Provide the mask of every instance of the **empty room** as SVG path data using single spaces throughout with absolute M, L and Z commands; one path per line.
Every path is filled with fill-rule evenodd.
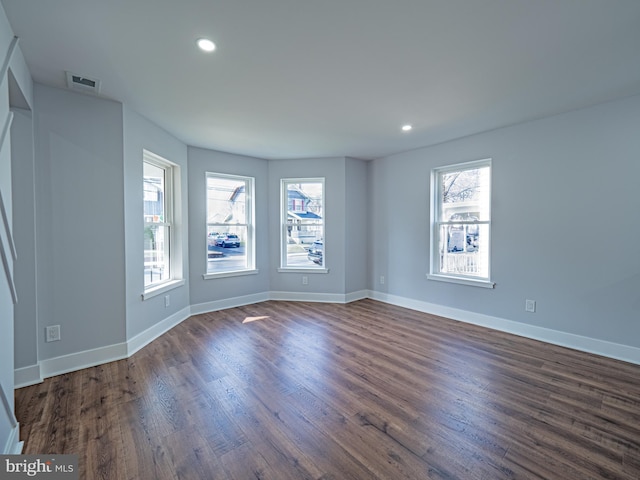
M 461 479 L 640 479 L 640 4 L 637 0 L 488 0 L 164 1 L 0 0 L 0 479 L 54 476 L 71 479 Z

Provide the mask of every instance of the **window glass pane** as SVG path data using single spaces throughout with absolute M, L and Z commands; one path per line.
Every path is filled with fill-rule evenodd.
M 174 181 L 179 177 L 179 167 L 172 163 L 152 153 L 145 150 L 143 154 L 143 224 L 144 228 L 143 241 L 143 273 L 145 292 L 166 283 L 181 277 L 181 271 L 180 252 L 173 249 L 173 245 L 180 232 L 175 226 L 174 208 L 176 203 L 181 200 L 172 197 Z
M 166 281 L 170 278 L 170 268 L 169 245 L 170 231 L 168 226 L 149 223 L 146 223 L 144 233 L 144 283 L 145 287 Z
M 432 171 L 432 232 L 430 273 L 434 275 L 442 274 L 448 277 L 460 277 L 469 280 L 490 281 L 490 247 L 491 159 L 439 168 Z
M 220 226 L 207 226 L 207 273 L 218 273 L 228 271 L 235 271 L 250 268 L 248 264 L 247 247 L 247 226 L 237 226 L 220 228 Z
M 207 245 L 206 256 L 207 260 L 206 273 L 211 274 L 246 270 L 254 268 L 253 213 L 253 191 L 254 179 L 250 177 L 243 177 L 220 174 L 207 173 L 206 181 L 207 185 Z
M 290 181 L 285 183 L 287 204 L 283 213 L 286 220 L 283 226 L 283 236 L 286 255 L 283 261 L 283 266 L 291 267 L 312 268 L 324 266 L 324 230 L 323 181 Z
M 247 214 L 246 205 L 247 201 L 246 188 L 246 181 L 242 179 L 222 178 L 224 177 L 207 176 L 207 223 L 212 223 L 247 224 Z
M 439 237 L 439 251 L 440 273 L 447 274 L 488 278 L 489 261 L 489 224 L 447 224 L 440 226 Z
M 144 212 L 145 222 L 165 222 L 165 169 L 149 163 L 143 162 L 143 181 L 144 203 Z
M 439 221 L 466 221 L 489 220 L 490 192 L 490 166 L 485 166 L 477 168 L 440 173 L 440 197 Z

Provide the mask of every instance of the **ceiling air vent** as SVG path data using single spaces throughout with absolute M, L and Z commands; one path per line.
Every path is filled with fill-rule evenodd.
M 75 90 L 87 93 L 95 94 L 99 94 L 100 88 L 100 80 L 94 79 L 88 77 L 77 75 L 67 71 L 66 73 L 67 81 L 67 85 L 69 89 Z

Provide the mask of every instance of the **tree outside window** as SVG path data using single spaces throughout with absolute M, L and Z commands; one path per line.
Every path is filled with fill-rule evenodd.
M 432 173 L 432 257 L 430 278 L 441 276 L 489 282 L 490 274 L 490 236 L 491 160 L 473 162 L 434 169 Z

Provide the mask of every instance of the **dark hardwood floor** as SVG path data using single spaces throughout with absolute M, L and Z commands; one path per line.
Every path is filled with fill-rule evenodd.
M 578 352 L 365 299 L 348 305 L 281 302 L 267 302 L 192 317 L 128 359 L 56 377 L 16 391 L 16 409 L 26 453 L 79 453 L 82 479 L 427 479 L 640 479 L 640 366 Z

